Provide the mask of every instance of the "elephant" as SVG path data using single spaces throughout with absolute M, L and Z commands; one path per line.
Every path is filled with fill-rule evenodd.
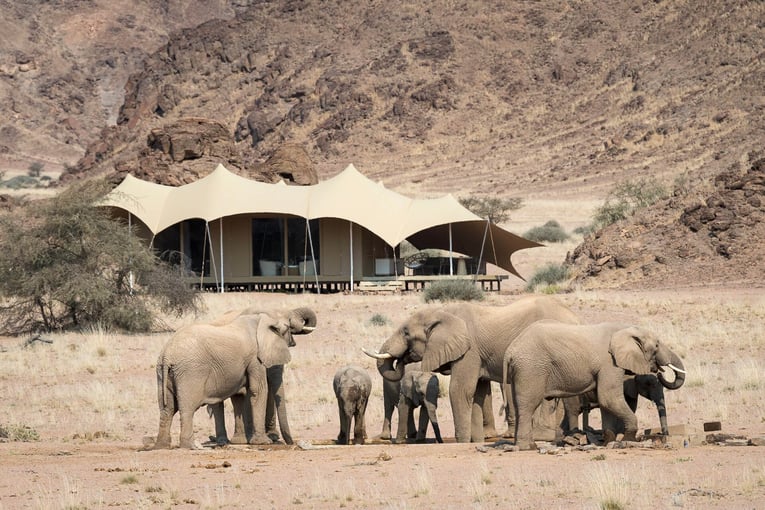
M 635 440 L 637 429 L 637 418 L 624 399 L 624 374 L 656 374 L 660 368 L 668 366 L 677 373 L 685 372 L 671 363 L 679 358 L 651 332 L 641 327 L 612 322 L 589 325 L 566 324 L 556 321 L 545 320 L 529 325 L 507 349 L 503 361 L 503 385 L 510 383 L 516 417 L 515 432 L 516 446 L 520 449 L 531 449 L 535 447 L 532 436 L 532 413 L 546 399 L 573 397 L 594 391 L 601 408 L 623 422 L 625 440 Z
M 413 420 L 414 409 L 420 407 L 419 424 L 416 433 L 416 442 L 425 442 L 428 422 L 432 425 L 435 437 L 438 443 L 443 443 L 437 418 L 437 403 L 439 392 L 439 383 L 438 378 L 434 373 L 415 370 L 407 370 L 402 378 L 400 388 L 400 398 L 398 406 L 398 414 L 399 418 L 396 442 L 405 442 L 407 435 L 407 423 Z
M 398 410 L 398 406 L 401 390 L 401 380 L 393 381 L 383 377 L 383 389 L 384 419 L 380 439 L 391 439 L 391 428 L 392 418 L 394 410 Z M 407 417 L 406 423 L 407 425 L 407 438 L 416 438 L 417 431 L 412 414 Z M 419 371 L 421 363 L 410 363 L 405 366 L 405 374 L 411 370 Z M 403 417 L 399 414 L 399 422 Z
M 193 440 L 193 415 L 198 408 L 206 404 L 217 404 L 246 388 L 246 397 L 253 419 L 253 428 L 249 444 L 267 444 L 272 442 L 265 432 L 265 420 L 267 397 L 267 368 L 290 362 L 289 347 L 295 345 L 292 325 L 286 318 L 263 313 L 239 314 L 233 319 L 212 324 L 195 324 L 180 329 L 167 342 L 159 355 L 156 367 L 160 416 L 158 434 L 154 448 L 169 448 L 171 444 L 170 430 L 175 412 L 181 413 L 180 448 L 195 448 Z M 307 309 L 301 309 L 305 319 L 299 333 L 309 333 L 316 321 L 314 313 Z M 237 420 L 242 419 L 240 411 Z M 283 405 L 283 400 L 275 405 Z
M 280 364 L 269 367 L 266 373 L 267 377 L 268 397 L 266 406 L 265 423 L 266 434 L 275 442 L 280 438 L 276 430 L 276 418 L 278 417 L 281 436 L 286 444 L 294 444 L 288 421 L 283 383 L 283 375 L 284 365 Z M 208 405 L 208 410 L 214 418 L 216 433 L 214 441 L 220 445 L 229 443 L 236 444 L 246 444 L 253 434 L 252 417 L 246 404 L 246 388 L 244 387 L 230 397 L 234 410 L 235 422 L 234 435 L 229 442 L 225 426 L 223 402 Z M 292 334 L 307 334 L 313 331 L 316 325 L 316 316 L 312 310 L 302 307 L 291 310 L 263 311 L 257 308 L 253 307 L 238 311 L 230 311 L 215 320 L 211 324 L 220 326 L 227 324 L 239 316 L 261 313 L 266 313 L 288 322 Z
M 625 400 L 633 412 L 637 410 L 638 397 L 641 396 L 652 401 L 656 405 L 662 435 L 669 435 L 664 389 L 675 390 L 683 386 L 685 379 L 684 366 L 680 358 L 675 355 L 671 362 L 672 366 L 680 369 L 676 374 L 673 381 L 668 381 L 662 373 L 634 375 L 625 377 L 623 387 Z M 566 424 L 570 432 L 578 427 L 578 414 L 583 413 L 583 424 L 582 429 L 586 430 L 588 426 L 588 416 L 589 410 L 598 407 L 597 395 L 593 392 L 589 392 L 578 399 L 566 399 Z M 601 410 L 602 428 L 606 438 L 611 439 L 617 434 L 624 432 L 624 424 L 606 411 Z
M 491 381 L 500 382 L 502 378 L 502 360 L 506 349 L 527 326 L 540 319 L 550 319 L 578 324 L 579 318 L 559 300 L 551 296 L 526 296 L 506 306 L 491 306 L 468 303 L 462 303 L 426 309 L 413 314 L 384 342 L 378 351 L 363 350 L 367 354 L 377 359 L 378 372 L 387 380 L 398 381 L 403 377 L 405 364 L 420 361 L 422 371 L 440 373 L 450 376 L 449 395 L 454 421 L 456 442 L 482 442 L 484 438 L 496 436 L 491 398 Z
M 365 414 L 372 386 L 372 381 L 366 370 L 356 365 L 346 365 L 336 372 L 333 379 L 333 389 L 337 399 L 339 413 L 340 429 L 337 439 L 337 444 L 345 445 L 349 444 L 351 421 L 354 426 L 353 430 L 354 434 L 353 443 L 359 445 L 364 444 L 366 436 Z

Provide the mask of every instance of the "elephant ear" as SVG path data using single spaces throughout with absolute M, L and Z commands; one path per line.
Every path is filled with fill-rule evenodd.
M 635 374 L 651 374 L 649 361 L 646 358 L 646 354 L 643 349 L 642 333 L 640 329 L 632 327 L 617 330 L 612 336 L 609 346 L 609 351 L 612 356 L 614 361 L 617 366 Z
M 258 348 L 258 358 L 261 362 L 267 368 L 277 365 L 284 365 L 290 362 L 291 356 L 288 348 L 291 335 L 289 324 L 284 321 L 275 319 L 267 314 L 260 314 L 259 316 L 256 335 Z
M 466 353 L 470 346 L 467 326 L 464 320 L 450 313 L 440 310 L 434 312 L 426 328 L 426 346 L 422 360 L 421 371 L 426 372 L 432 372 L 444 365 L 460 358 Z

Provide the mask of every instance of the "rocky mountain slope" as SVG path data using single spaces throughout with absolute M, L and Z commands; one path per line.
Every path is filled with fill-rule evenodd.
M 330 177 L 352 162 L 371 178 L 410 195 L 488 193 L 504 196 L 604 196 L 614 183 L 630 176 L 650 175 L 670 183 L 680 174 L 693 183 L 709 182 L 722 172 L 751 168 L 765 140 L 765 49 L 765 3 L 753 1 L 667 2 L 477 2 L 369 2 L 349 8 L 348 2 L 303 0 L 204 2 L 188 0 L 154 0 L 120 8 L 105 0 L 27 5 L 0 0 L 3 43 L 10 49 L 0 61 L 0 90 L 11 99 L 0 106 L 10 123 L 0 127 L 0 163 L 23 167 L 33 161 L 66 168 L 61 180 L 106 173 L 118 181 L 125 172 L 174 185 L 198 179 L 220 162 L 242 174 L 269 181 L 282 177 L 301 182 Z

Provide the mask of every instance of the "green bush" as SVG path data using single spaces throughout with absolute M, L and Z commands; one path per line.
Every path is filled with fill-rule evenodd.
M 374 315 L 370 318 L 369 323 L 370 324 L 374 326 L 384 326 L 390 323 L 390 321 L 387 317 L 379 313 Z
M 31 177 L 27 175 L 18 175 L 7 180 L 2 182 L 3 186 L 14 190 L 31 188 L 35 188 L 39 185 L 39 181 L 35 177 Z
M 647 207 L 668 196 L 667 188 L 654 178 L 643 178 L 635 181 L 625 181 L 616 185 L 606 198 L 603 205 L 597 209 L 594 218 L 594 223 L 597 228 L 602 228 L 618 221 L 625 219 L 639 209 Z
M 484 293 L 472 280 L 462 279 L 456 279 L 452 280 L 443 280 L 434 282 L 425 288 L 423 298 L 426 303 L 434 301 L 480 301 L 484 299 Z
M 106 181 L 85 181 L 68 188 L 51 199 L 39 200 L 10 214 L 0 214 L 0 297 L 4 298 L 0 311 L 0 332 L 12 335 L 68 329 L 83 329 L 95 324 L 133 331 L 148 331 L 159 319 L 158 312 L 180 314 L 199 310 L 200 297 L 184 280 L 179 272 L 159 260 L 155 255 L 124 222 L 113 220 L 108 209 L 94 206 L 111 188 Z
M 522 206 L 522 198 L 507 198 L 476 196 L 459 198 L 460 204 L 478 216 L 488 220 L 494 224 L 502 223 L 508 220 L 510 216 L 508 211 L 518 209 Z
M 566 240 L 570 237 L 556 220 L 550 220 L 542 226 L 534 227 L 527 231 L 523 236 L 527 239 L 537 242 L 562 242 Z
M 550 263 L 537 270 L 528 282 L 526 289 L 529 291 L 533 291 L 538 287 L 542 285 L 552 286 L 567 279 L 569 275 L 568 268 L 564 265 L 560 264 Z

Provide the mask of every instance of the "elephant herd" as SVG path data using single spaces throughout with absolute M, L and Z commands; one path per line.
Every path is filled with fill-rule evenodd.
M 384 420 L 380 438 L 402 443 L 407 437 L 423 441 L 429 423 L 438 442 L 442 442 L 436 411 L 439 388 L 437 373 L 449 376 L 449 392 L 456 442 L 480 442 L 497 435 L 491 392 L 492 381 L 501 384 L 508 430 L 513 426 L 516 445 L 521 449 L 535 448 L 532 420 L 551 407 L 542 403 L 560 398 L 566 413 L 559 427 L 566 433 L 578 428 L 579 416 L 593 407 L 600 406 L 605 439 L 612 439 L 621 432 L 626 440 L 634 440 L 637 432 L 636 406 L 638 394 L 650 399 L 657 405 L 663 433 L 668 433 L 663 388 L 678 389 L 686 379 L 682 360 L 651 332 L 633 325 L 615 323 L 585 324 L 555 297 L 529 295 L 503 307 L 461 303 L 420 310 L 406 319 L 378 350 L 362 350 L 374 359 L 383 378 Z M 181 448 L 194 448 L 192 421 L 195 410 L 206 404 L 215 421 L 217 443 L 228 442 L 223 417 L 223 400 L 230 398 L 234 407 L 235 427 L 232 443 L 267 444 L 277 440 L 276 423 L 277 416 L 284 441 L 291 445 L 282 380 L 283 368 L 290 360 L 289 347 L 295 345 L 293 335 L 309 334 L 317 325 L 316 313 L 306 307 L 285 311 L 263 311 L 252 309 L 229 313 L 210 324 L 190 325 L 178 331 L 165 345 L 156 364 L 160 418 L 155 448 L 170 448 L 170 426 L 176 411 L 181 415 Z M 363 368 L 350 364 L 339 369 L 332 380 L 341 424 L 337 444 L 353 443 L 362 445 L 366 437 L 364 417 L 373 381 Z M 400 412 L 395 437 L 391 432 L 391 417 L 395 408 Z M 413 410 L 420 407 L 419 426 L 414 425 Z M 671 379 L 663 375 L 667 368 L 675 374 Z

